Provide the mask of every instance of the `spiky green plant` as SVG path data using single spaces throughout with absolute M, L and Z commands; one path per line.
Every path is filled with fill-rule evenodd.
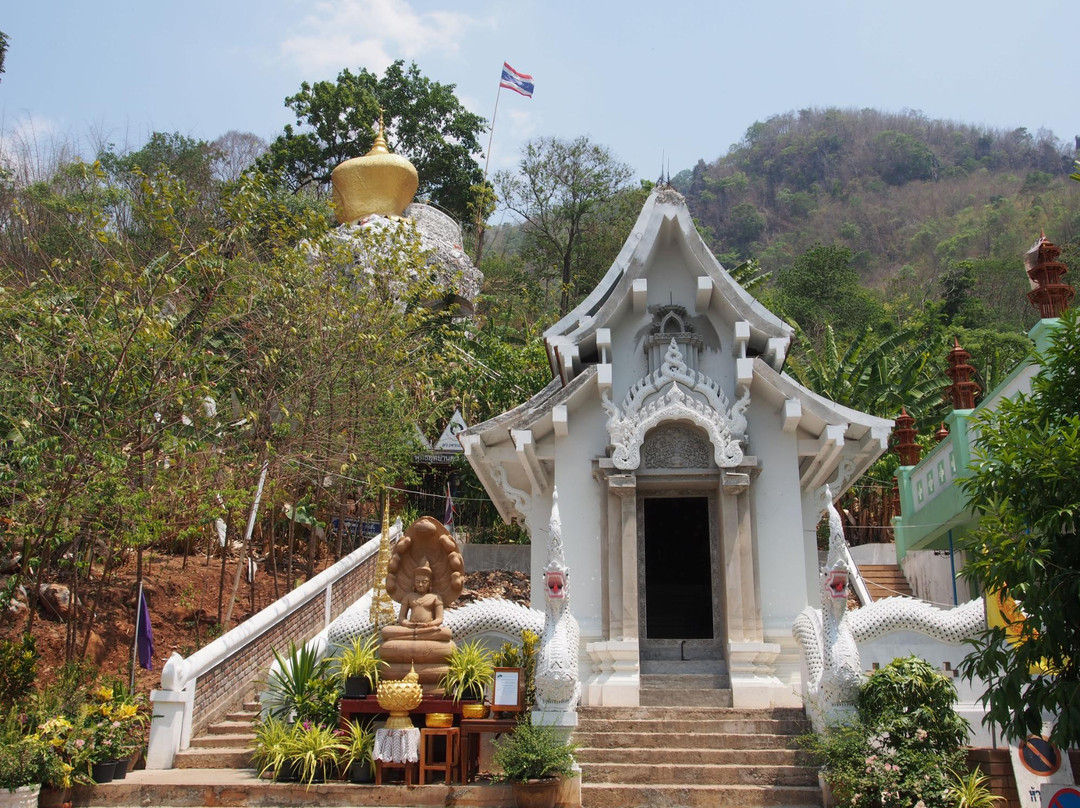
M 456 702 L 467 696 L 473 698 L 482 698 L 485 690 L 494 680 L 494 655 L 478 639 L 458 645 L 447 661 L 448 669 L 439 684 L 446 694 Z
M 271 716 L 288 720 L 307 717 L 313 706 L 328 699 L 325 682 L 332 677 L 329 659 L 321 657 L 313 647 L 290 642 L 288 653 L 284 659 L 275 648 L 273 652 L 277 667 L 271 671 L 266 681 L 262 701 Z
M 949 771 L 954 779 L 947 789 L 948 796 L 957 808 L 994 808 L 998 802 L 1005 801 L 1003 797 L 993 794 L 989 788 L 989 778 L 981 773 L 981 769 L 977 768 L 965 774 L 953 770 Z
M 292 764 L 297 772 L 300 781 L 310 785 L 318 776 L 330 771 L 335 771 L 339 757 L 345 752 L 346 746 L 336 730 L 314 723 L 305 722 L 294 726 L 286 743 L 286 762 Z

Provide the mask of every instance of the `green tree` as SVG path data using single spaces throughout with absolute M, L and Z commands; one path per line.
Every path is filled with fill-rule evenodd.
M 977 527 L 960 541 L 969 561 L 962 574 L 989 595 L 1003 591 L 1018 603 L 1024 615 L 1021 625 L 989 628 L 973 640 L 973 648 L 960 667 L 965 677 L 979 677 L 988 687 L 981 700 L 987 709 L 987 720 L 999 726 L 1006 737 L 1017 741 L 1030 733 L 1041 734 L 1044 713 L 1058 717 L 1050 738 L 1063 749 L 1080 744 L 1080 480 L 1076 473 L 1080 460 L 1080 319 L 1074 309 L 1064 314 L 1045 354 L 1036 358 L 1042 369 L 1033 381 L 1030 395 L 1020 395 L 979 416 L 970 477 L 963 484 L 971 506 L 981 517 Z M 1018 632 L 1015 642 L 1009 639 L 1010 631 Z
M 630 167 L 618 161 L 607 147 L 594 143 L 585 135 L 572 140 L 549 137 L 541 137 L 527 143 L 516 173 L 505 171 L 496 174 L 495 183 L 504 205 L 525 220 L 524 254 L 543 273 L 554 272 L 561 285 L 559 309 L 560 316 L 568 312 L 581 261 L 580 247 L 590 229 L 596 225 L 606 201 L 627 188 L 631 175 Z
M 5 72 L 4 64 L 6 53 L 8 46 L 8 37 L 4 32 L 0 31 L 0 74 Z
M 412 462 L 413 424 L 422 420 L 425 401 L 411 382 L 426 361 L 432 314 L 419 302 L 435 298 L 417 235 L 406 228 L 361 229 L 350 242 L 330 237 L 322 207 L 286 205 L 282 189 L 265 175 L 252 172 L 228 187 L 188 185 L 169 168 L 171 155 L 131 173 L 140 178 L 135 192 L 125 169 L 78 162 L 63 167 L 53 178 L 0 197 L 0 339 L 7 349 L 0 353 L 0 546 L 23 553 L 22 578 L 34 584 L 55 573 L 76 588 L 89 586 L 95 557 L 106 556 L 97 592 L 126 553 L 187 542 L 217 517 L 225 519 L 230 541 L 238 537 L 263 465 L 268 469 L 264 508 L 273 514 L 289 501 L 325 508 L 339 479 L 406 477 Z M 95 619 L 96 594 L 86 610 L 70 610 L 67 650 L 73 658 L 83 651 Z M 213 227 L 194 222 L 190 211 L 206 209 L 207 194 L 220 201 Z M 223 597 L 229 553 L 221 550 Z M 308 570 L 318 543 L 308 541 Z
M 372 146 L 380 114 L 384 115 L 386 141 L 392 150 L 410 159 L 419 174 L 419 191 L 460 219 L 466 218 L 475 193 L 473 186 L 483 185 L 483 174 L 474 158 L 482 152 L 478 137 L 487 121 L 463 108 L 454 92 L 456 86 L 432 81 L 421 74 L 415 62 L 406 68 L 400 59 L 389 66 L 382 77 L 361 68 L 356 74 L 345 68 L 335 81 L 303 82 L 299 92 L 284 101 L 296 116 L 297 128 L 290 124 L 257 162 L 262 169 L 281 172 L 291 189 L 329 186 L 331 171 L 343 161 L 367 153 Z
M 847 247 L 816 244 L 792 262 L 791 266 L 780 273 L 776 282 L 776 304 L 783 314 L 793 320 L 814 340 L 820 340 L 827 324 L 838 324 L 841 334 L 854 334 L 872 324 L 880 315 L 880 305 L 869 292 L 860 287 L 858 273 L 852 266 L 853 253 Z
M 822 347 L 818 350 L 800 331 L 796 349 L 789 358 L 786 367 L 789 373 L 804 386 L 838 403 L 882 417 L 894 417 L 902 407 L 928 414 L 941 408 L 941 392 L 947 381 L 939 366 L 941 352 L 937 340 L 927 340 L 919 328 L 903 329 L 883 338 L 868 328 L 849 342 L 842 352 L 831 325 L 826 325 Z
M 876 161 L 882 178 L 891 185 L 901 185 L 914 180 L 925 180 L 933 178 L 937 162 L 933 152 L 922 142 L 909 134 L 888 130 L 876 135 L 873 142 Z

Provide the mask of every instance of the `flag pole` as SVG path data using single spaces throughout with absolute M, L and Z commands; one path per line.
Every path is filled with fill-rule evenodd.
M 486 191 L 486 185 L 489 168 L 494 129 L 502 86 L 502 80 L 501 75 L 489 133 L 489 142 L 485 160 L 485 166 L 483 178 L 483 186 Z M 482 257 L 484 236 L 483 219 L 483 199 L 478 206 L 476 223 L 477 245 L 475 264 L 479 269 Z

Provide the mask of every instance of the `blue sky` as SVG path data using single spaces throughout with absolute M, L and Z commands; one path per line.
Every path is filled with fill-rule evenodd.
M 162 0 L 22 0 L 8 4 L 0 21 L 11 42 L 0 87 L 0 125 L 6 144 L 32 137 L 43 152 L 57 136 L 85 150 L 97 141 L 138 148 L 152 131 L 173 131 L 210 140 L 234 128 L 272 139 L 291 118 L 282 101 L 305 81 L 333 78 L 344 67 L 381 70 L 394 58 L 414 59 L 429 78 L 455 85 L 466 106 L 490 119 L 503 60 L 535 78 L 536 92 L 532 100 L 504 91 L 499 105 L 491 170 L 514 166 L 523 142 L 538 135 L 588 136 L 606 145 L 641 177 L 655 180 L 666 158 L 672 173 L 721 156 L 757 119 L 810 106 L 920 110 L 924 115 L 1001 128 L 1050 129 L 1069 144 L 1080 131 L 1080 106 L 1075 57 L 1076 5 L 1066 2 L 963 0 L 884 2 L 655 2 L 432 0 L 187 0 L 181 3 Z

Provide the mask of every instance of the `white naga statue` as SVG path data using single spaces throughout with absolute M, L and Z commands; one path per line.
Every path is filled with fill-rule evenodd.
M 579 626 L 569 609 L 568 569 L 565 562 L 562 540 L 557 489 L 552 494 L 552 507 L 549 525 L 548 562 L 544 571 L 545 612 L 544 629 L 537 658 L 535 679 L 536 687 L 536 709 L 543 711 L 574 711 L 580 697 L 581 687 L 578 675 Z
M 816 726 L 821 719 L 830 724 L 854 713 L 862 677 L 858 647 L 852 631 L 847 610 L 849 568 L 841 518 L 833 503 L 831 491 L 826 488 L 830 532 L 828 556 L 821 574 L 821 610 L 808 607 L 794 620 L 793 633 L 802 644 L 807 664 L 807 708 Z

